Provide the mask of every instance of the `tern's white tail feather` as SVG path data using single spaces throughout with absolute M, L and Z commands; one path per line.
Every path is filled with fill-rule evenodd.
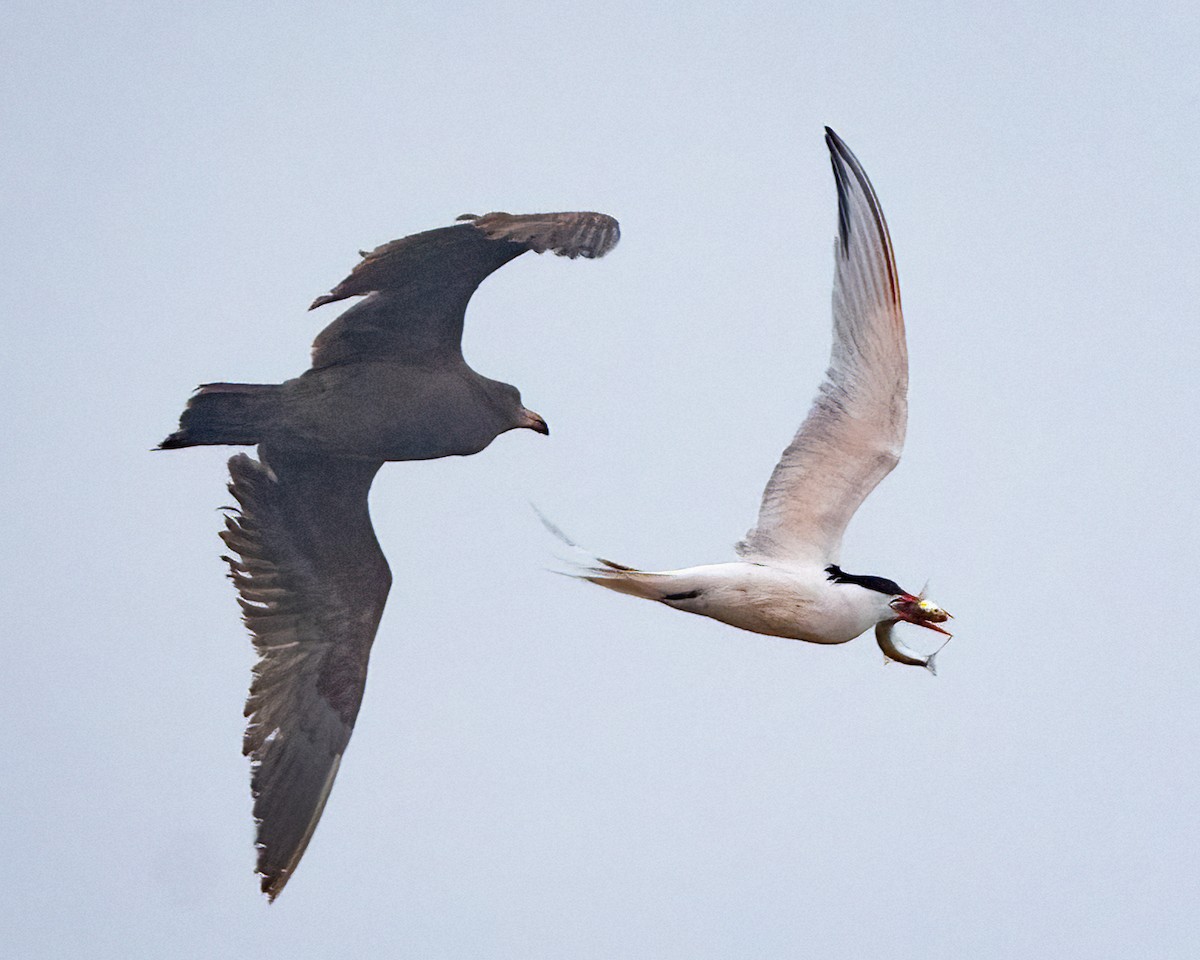
M 577 544 L 534 506 L 534 510 L 547 530 L 574 552 L 579 559 L 562 558 L 575 569 L 568 571 L 557 571 L 564 575 L 588 581 L 617 592 L 657 601 L 671 593 L 670 575 L 639 570 L 604 558 L 594 554 Z

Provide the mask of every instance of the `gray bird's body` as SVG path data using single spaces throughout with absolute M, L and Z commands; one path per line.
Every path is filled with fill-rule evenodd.
M 891 241 L 879 202 L 862 166 L 836 134 L 825 129 L 838 193 L 839 235 L 836 243 L 833 303 L 834 338 L 829 369 L 811 410 L 779 461 L 764 491 L 757 523 L 736 547 L 740 560 L 659 572 L 641 570 L 593 556 L 576 575 L 606 588 L 721 621 L 746 631 L 821 644 L 841 644 L 875 627 L 877 641 L 888 659 L 934 670 L 935 658 L 910 651 L 895 635 L 894 625 L 905 620 L 946 634 L 938 625 L 950 617 L 940 607 L 882 577 L 847 574 L 838 566 L 843 532 L 862 502 L 899 461 L 906 431 L 908 372 L 904 325 Z M 577 546 L 547 522 L 553 532 L 573 547 Z
M 545 420 L 523 406 L 516 387 L 479 375 L 462 359 L 461 340 L 467 303 L 478 285 L 492 272 L 528 250 L 586 258 L 601 257 L 618 242 L 617 221 L 596 212 L 517 215 L 494 213 L 391 242 L 368 253 L 347 278 L 312 307 L 354 296 L 365 296 L 315 338 L 311 370 L 281 384 L 210 383 L 190 399 L 177 431 L 161 443 L 163 449 L 216 444 L 258 444 L 258 461 L 242 453 L 229 459 L 230 491 L 238 503 L 221 536 L 234 555 L 226 558 L 258 656 L 247 704 L 244 752 L 251 758 L 259 872 L 263 891 L 273 900 L 288 882 L 318 824 L 361 705 L 371 649 L 391 585 L 391 572 L 374 534 L 368 509 L 368 490 L 383 462 L 474 455 L 507 430 L 525 428 L 548 434 Z
M 210 403 L 215 397 L 228 404 L 233 397 L 240 415 L 255 425 L 239 435 L 271 451 L 351 458 L 381 462 L 430 459 L 479 453 L 503 432 L 521 427 L 540 428 L 534 414 L 522 407 L 516 387 L 478 375 L 460 356 L 431 363 L 421 360 L 368 361 L 317 368 L 278 385 L 240 384 L 207 384 L 197 398 Z

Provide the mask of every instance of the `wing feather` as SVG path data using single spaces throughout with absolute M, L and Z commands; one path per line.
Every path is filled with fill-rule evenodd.
M 897 272 L 889 232 L 876 194 L 860 163 L 832 129 L 825 128 L 837 190 L 839 233 L 835 246 L 835 272 L 833 294 L 833 343 L 830 365 L 811 410 L 776 467 L 765 489 L 757 524 L 737 546 L 740 556 L 780 561 L 837 563 L 845 527 L 866 497 L 897 464 L 903 446 L 907 416 L 907 354 Z
M 353 296 L 370 295 L 352 307 L 319 334 L 313 345 L 313 367 L 395 357 L 411 360 L 419 357 L 460 356 L 464 316 L 470 297 L 487 276 L 529 249 L 539 253 L 550 251 L 569 258 L 599 258 L 613 248 L 619 240 L 618 221 L 601 213 L 583 212 L 518 215 L 496 212 L 477 217 L 467 214 L 466 222 L 404 237 L 363 254 L 363 260 L 328 294 L 317 298 L 309 309 Z
M 391 584 L 390 572 L 371 528 L 366 497 L 379 464 L 326 458 L 264 458 L 263 463 L 241 453 L 230 460 L 230 490 L 239 506 L 227 516 L 222 538 L 236 557 L 226 557 L 258 658 L 245 710 L 248 723 L 242 748 L 252 762 L 252 790 L 257 831 L 258 868 L 264 892 L 273 900 L 288 882 L 316 828 L 353 729 L 365 685 L 369 653 Z

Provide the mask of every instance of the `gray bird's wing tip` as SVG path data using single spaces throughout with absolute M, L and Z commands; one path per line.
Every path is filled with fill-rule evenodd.
M 547 251 L 569 258 L 599 259 L 616 246 L 620 238 L 619 223 L 614 217 L 592 211 L 579 211 L 521 215 L 493 212 L 474 219 L 470 224 L 492 240 L 506 240 L 520 244 L 539 254 Z

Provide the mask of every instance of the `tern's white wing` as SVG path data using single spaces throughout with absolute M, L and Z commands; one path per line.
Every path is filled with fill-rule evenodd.
M 738 545 L 738 554 L 747 559 L 836 563 L 844 530 L 861 503 L 898 462 L 904 440 L 907 414 L 907 355 L 898 281 L 889 234 L 879 202 L 862 167 L 839 137 L 826 127 L 826 137 L 838 191 L 839 235 L 835 248 L 836 265 L 833 294 L 833 346 L 830 366 L 813 407 L 773 472 L 765 490 L 756 527 Z

